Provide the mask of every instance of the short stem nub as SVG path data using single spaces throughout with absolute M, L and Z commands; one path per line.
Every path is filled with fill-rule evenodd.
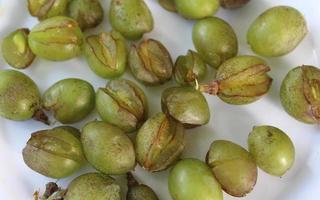
M 312 106 L 312 111 L 313 115 L 318 122 L 320 123 L 320 105 L 314 105 L 316 106 Z
M 46 189 L 44 194 L 42 195 L 46 198 L 48 198 L 57 191 L 59 190 L 59 188 L 57 184 L 53 182 L 50 182 L 46 184 Z
M 37 191 L 33 194 L 34 198 L 34 200 L 63 200 L 67 191 L 68 190 L 61 189 L 57 184 L 53 182 L 50 182 L 46 184 L 46 188 L 44 194 L 41 196 L 39 196 L 39 191 Z
M 50 124 L 49 120 L 47 116 L 42 109 L 40 109 L 36 111 L 33 117 L 35 120 L 42 122 L 47 125 L 51 125 Z
M 128 172 L 127 175 L 127 182 L 128 188 L 129 188 L 139 185 L 139 184 L 134 177 L 131 172 Z
M 186 75 L 186 79 L 188 82 L 192 82 L 196 80 L 197 78 L 195 74 L 194 74 L 192 70 L 189 70 Z
M 201 92 L 206 93 L 212 95 L 217 95 L 219 91 L 219 85 L 218 81 L 214 81 L 210 82 L 206 84 L 202 84 L 198 85 L 197 90 L 199 90 Z

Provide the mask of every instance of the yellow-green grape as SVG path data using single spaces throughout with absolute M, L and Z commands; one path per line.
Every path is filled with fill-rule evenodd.
M 103 88 L 99 88 L 96 95 L 96 107 L 97 111 L 103 120 L 114 125 L 118 127 L 127 133 L 130 133 L 138 129 L 144 122 L 147 118 L 148 114 L 148 107 L 147 98 L 145 94 L 141 88 L 133 82 L 125 79 L 116 79 L 108 82 L 107 86 Z
M 233 9 L 241 7 L 248 3 L 251 0 L 220 0 L 220 5 L 224 8 L 229 9 Z
M 128 189 L 126 197 L 126 200 L 159 200 L 155 192 L 148 186 L 143 184 L 139 184 L 135 179 L 133 175 L 129 172 L 128 174 L 127 172 L 127 181 Z
M 170 80 L 172 76 L 173 66 L 173 62 L 170 54 L 164 45 L 160 42 L 156 40 L 152 39 L 142 41 L 138 46 L 133 45 L 130 50 L 129 57 L 129 66 L 132 74 L 136 79 L 144 84 L 149 85 L 157 85 L 162 84 Z
M 202 80 L 206 76 L 207 72 L 206 64 L 203 60 L 198 53 L 191 50 L 189 50 L 187 54 L 187 55 L 178 57 L 174 66 L 173 72 L 173 76 L 176 82 L 181 85 L 196 85 L 196 83 Z
M 81 121 L 83 119 L 88 115 L 89 115 L 94 108 L 95 104 L 95 93 L 94 89 L 91 84 L 86 81 L 80 79 L 72 78 L 67 78 L 59 81 L 46 90 L 43 96 L 43 108 L 53 113 L 54 117 L 60 122 L 64 124 L 69 124 Z
M 130 40 L 137 40 L 141 38 L 144 34 L 149 32 L 153 30 L 153 18 L 151 12 L 148 7 L 144 0 L 112 0 L 110 6 L 109 14 L 110 22 L 113 28 L 119 32 L 126 38 Z
M 209 165 L 218 181 L 221 185 L 224 191 L 233 196 L 242 197 L 249 193 L 253 188 L 256 183 L 257 179 L 257 166 L 253 159 L 247 150 L 240 146 L 232 142 L 223 140 L 215 140 L 211 145 L 209 150 L 207 154 L 206 161 L 208 165 Z
M 37 86 L 33 80 L 26 75 L 21 72 L 13 70 L 0 70 L 0 116 L 4 117 L 4 118 L 16 121 L 24 121 L 29 119 L 34 118 L 40 121 L 47 123 L 47 117 L 43 113 L 41 106 L 41 99 L 40 92 Z
M 267 10 L 260 15 L 251 25 L 248 31 L 247 36 L 247 40 L 253 51 L 258 54 L 262 56 L 274 57 L 286 55 L 295 49 L 304 38 L 308 32 L 307 24 L 302 14 L 296 9 L 292 7 L 286 6 L 277 6 Z
M 217 69 L 224 61 L 237 55 L 238 51 L 238 43 L 236 35 L 232 27 L 224 20 L 217 17 L 210 17 L 200 20 L 194 25 L 192 35 L 193 42 L 196 49 L 202 58 L 211 66 Z
M 171 196 L 173 200 L 222 200 L 223 198 L 222 190 L 220 184 L 218 183 L 211 170 L 205 163 L 199 160 L 195 159 L 184 159 L 180 161 L 171 169 L 168 180 L 168 185 Z
M 211 16 L 217 12 L 220 6 L 220 4 L 219 0 L 174 0 L 177 11 L 179 14 L 188 19 L 199 19 Z
M 160 5 L 165 9 L 171 12 L 175 12 L 177 11 L 176 8 L 174 0 L 158 0 Z
M 259 167 L 266 172 L 272 175 L 281 177 L 293 166 L 295 158 L 295 150 L 294 145 L 289 137 L 281 130 L 275 127 L 269 126 L 258 126 L 253 128 L 252 132 L 249 134 L 248 141 L 249 150 L 256 162 Z
M 101 3 L 97 0 L 69 0 L 70 2 L 68 8 L 68 16 L 69 16 L 77 21 L 81 29 L 83 30 L 96 27 L 97 26 L 102 22 L 104 16 L 104 12 Z
M 25 28 L 23 28 L 15 31 L 11 33 L 3 39 L 2 45 L 1 48 L 3 56 L 6 62 L 11 66 L 17 69 L 23 69 L 29 66 L 33 61 L 35 57 L 35 56 L 29 47 L 28 41 L 29 29 Z
M 208 104 L 205 98 L 202 93 L 196 90 L 192 87 L 173 87 L 165 89 L 162 94 L 161 99 L 161 105 L 163 112 L 167 113 L 176 120 L 180 122 L 187 128 L 192 128 L 198 126 L 204 125 L 208 123 L 210 119 L 210 112 Z
M 38 56 L 45 59 L 55 61 L 61 61 L 70 59 L 77 56 L 81 53 L 81 47 L 83 43 L 83 36 L 80 27 L 76 21 L 68 17 L 61 16 L 57 16 L 42 21 L 38 24 L 32 28 L 28 38 L 29 45 L 33 53 Z
M 74 179 L 69 185 L 66 193 L 63 199 L 66 200 L 121 200 L 121 189 L 119 185 L 115 181 L 112 177 L 101 173 L 88 173 L 80 176 Z
M 134 169 L 136 164 L 135 159 L 135 152 L 133 144 L 129 137 L 120 129 L 112 125 L 105 122 L 97 121 L 93 121 L 88 123 L 83 127 L 81 136 L 81 140 L 86 158 L 91 165 L 102 173 L 112 175 L 117 175 L 124 174 Z
M 267 65 L 265 61 L 258 57 L 252 56 L 237 56 L 226 61 L 220 66 L 217 72 L 216 79 L 219 86 L 218 97 L 227 103 L 237 105 L 249 104 L 258 100 L 269 91 L 272 83 L 272 79 L 267 73 L 271 69 Z
M 152 172 L 162 171 L 166 169 L 179 159 L 184 148 L 185 144 L 185 134 L 184 129 L 182 124 L 163 113 L 158 113 L 146 121 L 139 130 L 136 137 L 136 141 L 135 145 L 136 149 L 136 155 L 138 163 L 146 170 Z
M 287 113 L 296 119 L 302 122 L 310 124 L 320 124 L 320 69 L 313 66 L 304 65 L 295 68 L 289 71 L 282 83 L 280 92 L 280 96 L 282 104 Z
M 39 20 L 43 20 L 49 18 L 57 16 L 65 16 L 67 13 L 67 11 L 69 0 L 28 0 L 28 7 L 29 11 L 32 16 L 38 17 Z
M 53 178 L 63 178 L 68 176 L 72 174 L 81 168 L 86 162 L 82 148 L 80 140 L 80 133 L 77 129 L 70 127 L 58 127 L 53 129 L 47 130 L 43 130 L 32 133 L 31 137 L 28 141 L 26 146 L 23 150 L 23 157 L 24 161 L 28 167 L 37 172 L 45 176 Z
M 97 35 L 93 35 L 89 36 L 85 39 L 84 48 L 84 53 L 87 62 L 92 71 L 99 76 L 103 78 L 115 78 L 121 76 L 125 71 L 127 63 L 127 52 L 126 41 L 120 33 L 116 31 L 110 32 L 103 32 Z

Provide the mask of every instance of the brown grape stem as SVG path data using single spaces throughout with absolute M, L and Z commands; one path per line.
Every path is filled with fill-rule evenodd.
M 40 200 L 39 193 L 39 191 L 35 191 L 33 194 L 33 200 Z
M 40 109 L 36 111 L 33 117 L 35 120 L 42 122 L 47 125 L 51 125 L 50 124 L 49 120 L 47 116 L 42 109 Z
M 314 117 L 318 122 L 320 125 L 320 105 L 315 105 L 317 106 L 312 106 L 311 111 L 312 109 L 312 113 Z
M 48 198 L 54 193 L 60 189 L 57 184 L 53 182 L 50 182 L 46 184 L 46 188 L 44 194 L 42 195 L 46 198 Z
M 192 82 L 196 80 L 197 77 L 196 76 L 193 72 L 194 71 L 190 70 L 187 72 L 186 79 L 188 82 Z
M 128 188 L 129 188 L 139 185 L 139 184 L 130 171 L 129 173 L 128 171 L 127 176 L 127 182 Z
M 196 88 L 198 91 L 212 95 L 217 95 L 219 91 L 219 85 L 218 81 L 212 81 L 206 84 L 200 84 L 200 86 L 196 80 Z
M 61 189 L 57 184 L 53 182 L 50 182 L 46 184 L 46 188 L 44 193 L 41 197 L 39 194 L 39 191 L 37 191 L 33 194 L 34 200 L 63 200 L 65 195 L 67 191 L 68 190 Z

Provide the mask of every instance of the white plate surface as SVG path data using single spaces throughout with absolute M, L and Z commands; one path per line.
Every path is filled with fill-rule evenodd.
M 216 97 L 207 96 L 212 114 L 211 122 L 206 126 L 187 131 L 187 143 L 183 157 L 193 157 L 203 160 L 211 142 L 217 139 L 226 139 L 240 144 L 246 147 L 247 136 L 254 125 L 273 125 L 280 128 L 289 134 L 296 146 L 296 161 L 294 167 L 282 178 L 273 177 L 259 170 L 258 181 L 254 189 L 244 200 L 320 200 L 320 131 L 319 126 L 312 126 L 303 124 L 295 120 L 283 111 L 278 95 L 281 81 L 289 70 L 298 65 L 307 64 L 319 66 L 320 44 L 320 10 L 319 1 L 315 0 L 302 1 L 298 0 L 253 0 L 248 5 L 240 9 L 232 11 L 220 9 L 217 15 L 230 23 L 237 33 L 240 44 L 240 54 L 253 54 L 246 43 L 245 35 L 250 24 L 263 10 L 276 5 L 290 5 L 299 9 L 305 16 L 308 22 L 310 33 L 295 51 L 286 56 L 279 58 L 266 59 L 272 68 L 271 74 L 274 80 L 271 90 L 268 95 L 259 101 L 245 106 L 234 106 L 224 103 Z M 42 190 L 45 183 L 53 180 L 42 176 L 30 170 L 23 162 L 21 152 L 31 133 L 38 130 L 50 128 L 35 121 L 17 122 L 0 119 L 0 199 L 13 200 L 32 199 L 32 194 L 37 188 Z M 143 37 L 157 39 L 167 46 L 174 59 L 181 54 L 185 54 L 188 49 L 194 49 L 191 38 L 191 32 L 194 21 L 188 21 L 177 15 L 163 10 L 158 4 L 156 0 L 145 0 L 152 11 L 155 22 L 155 27 L 153 31 Z M 51 62 L 37 58 L 29 68 L 23 71 L 35 80 L 42 92 L 52 84 L 63 78 L 76 77 L 84 79 L 92 83 L 97 88 L 105 85 L 106 81 L 96 76 L 88 67 L 83 58 L 77 58 L 64 62 Z M 28 14 L 26 0 L 0 0 L 0 39 L 18 27 L 31 27 L 36 24 L 37 20 Z M 152 174 L 144 171 L 137 166 L 135 173 L 139 180 L 155 189 L 161 200 L 171 200 L 167 187 L 167 179 L 168 171 Z M 161 92 L 164 88 L 174 85 L 172 81 L 160 87 L 146 87 L 140 84 L 149 97 L 150 116 L 160 111 L 160 98 Z M 91 167 L 87 166 L 78 173 L 69 178 L 59 180 L 59 184 L 66 186 L 75 177 L 87 171 L 94 171 Z M 106 13 L 103 24 L 86 34 L 111 30 Z M 97 114 L 93 114 L 84 121 L 73 126 L 80 128 L 88 121 L 97 118 Z M 0 58 L 0 69 L 6 69 L 10 67 Z M 107 13 L 109 1 L 103 0 L 104 9 Z M 238 199 L 225 194 L 225 200 Z M 120 176 L 116 178 L 124 184 L 124 177 Z M 127 72 L 125 77 L 132 79 L 131 75 Z

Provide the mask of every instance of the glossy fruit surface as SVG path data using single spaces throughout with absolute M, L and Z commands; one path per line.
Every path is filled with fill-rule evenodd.
M 3 117 L 11 120 L 20 121 L 28 120 L 35 116 L 41 109 L 41 98 L 39 90 L 37 86 L 33 80 L 26 75 L 21 72 L 13 70 L 0 70 L 0 115 Z
M 232 27 L 224 20 L 217 17 L 208 17 L 200 20 L 194 25 L 192 35 L 193 42 L 196 49 L 203 59 L 211 66 L 217 69 L 224 61 L 237 55 L 238 51 L 238 43 L 236 35 Z
M 210 112 L 208 104 L 205 98 L 202 93 L 196 90 L 192 87 L 171 87 L 163 91 L 161 99 L 161 104 L 163 112 L 167 113 L 171 116 L 176 120 L 182 123 L 187 127 L 191 128 L 197 126 L 203 125 L 208 123 L 210 119 Z
M 102 6 L 99 1 L 100 0 L 70 0 L 70 2 L 68 8 L 68 16 L 69 16 L 77 21 L 81 29 L 84 30 L 89 28 L 93 28 L 100 24 L 102 21 L 104 16 L 104 12 Z
M 216 13 L 220 6 L 219 1 L 220 0 L 174 0 L 176 9 L 179 14 L 186 18 L 191 19 L 199 19 L 211 16 Z
M 199 160 L 195 159 L 183 159 L 174 166 L 170 172 L 168 181 L 168 185 L 171 196 L 173 200 L 193 200 L 197 199 L 210 200 L 222 200 L 223 196 L 220 184 L 218 183 L 210 169 L 205 163 Z
M 91 84 L 86 81 L 80 79 L 72 78 L 60 80 L 49 88 L 45 92 L 43 96 L 43 106 L 46 110 L 51 111 L 56 119 L 60 122 L 64 124 L 68 124 L 77 122 L 85 118 L 94 109 L 95 101 L 95 94 L 94 89 Z
M 115 181 L 112 177 L 99 173 L 88 173 L 80 176 L 75 179 L 69 184 L 66 195 L 65 194 L 64 200 L 117 200 L 121 200 L 121 190 L 119 185 Z
M 277 6 L 267 10 L 260 15 L 251 25 L 248 31 L 247 36 L 247 40 L 253 51 L 258 54 L 262 56 L 274 57 L 286 55 L 295 49 L 304 38 L 308 32 L 307 24 L 303 16 L 299 11 L 292 7 L 286 6 Z
M 261 169 L 270 174 L 276 176 L 282 176 L 293 166 L 295 158 L 295 150 L 294 145 L 289 137 L 281 130 L 275 127 L 269 126 L 257 126 L 259 127 L 254 127 L 248 138 L 248 144 L 250 153 L 252 154 L 257 164 Z
M 215 140 L 211 145 L 208 153 L 206 159 L 207 164 L 209 165 L 218 181 L 221 185 L 224 191 L 233 196 L 240 197 L 244 196 L 251 191 L 256 183 L 257 179 L 257 166 L 254 161 L 249 152 L 239 145 L 229 141 L 221 140 Z
M 119 32 L 126 38 L 130 40 L 136 40 L 142 37 L 144 33 L 147 33 L 153 30 L 153 18 L 151 12 L 146 4 L 143 0 L 112 0 L 110 6 L 109 14 L 110 22 L 113 28 Z
M 112 175 L 117 175 L 124 174 L 134 169 L 135 165 L 135 152 L 134 147 L 129 137 L 120 129 L 116 127 L 105 122 L 98 121 L 90 122 L 83 127 L 81 137 L 81 141 L 83 145 L 83 149 L 86 157 L 89 163 L 95 168 L 105 174 Z

